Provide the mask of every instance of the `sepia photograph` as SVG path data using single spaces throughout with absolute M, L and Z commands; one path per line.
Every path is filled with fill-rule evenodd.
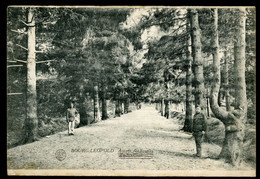
M 256 177 L 256 7 L 251 6 L 61 6 L 11 5 L 6 8 L 7 19 L 6 21 L 7 119 L 7 175 L 12 176 L 169 176 L 219 176 Z

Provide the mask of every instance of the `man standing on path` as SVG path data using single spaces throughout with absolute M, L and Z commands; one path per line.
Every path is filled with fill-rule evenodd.
M 201 111 L 200 105 L 196 107 L 196 112 L 193 119 L 193 125 L 192 129 L 193 135 L 195 139 L 196 146 L 196 150 L 197 154 L 196 155 L 197 157 L 201 157 L 201 146 L 203 135 L 204 135 L 207 128 L 206 118 L 204 114 Z
M 67 109 L 66 119 L 68 123 L 68 134 L 70 135 L 74 135 L 75 119 L 75 118 L 78 113 L 78 112 L 74 107 L 74 101 L 71 101 L 70 104 L 70 108 Z

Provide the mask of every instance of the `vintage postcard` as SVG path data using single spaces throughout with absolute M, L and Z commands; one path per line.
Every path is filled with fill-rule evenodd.
M 7 11 L 7 160 L 7 175 L 60 176 L 256 176 L 256 22 L 256 7 L 188 6 L 70 6 L 8 6 Z

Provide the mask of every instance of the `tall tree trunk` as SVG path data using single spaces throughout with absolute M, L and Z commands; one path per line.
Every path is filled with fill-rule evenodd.
M 192 94 L 192 70 L 191 68 L 192 64 L 191 47 L 191 39 L 189 35 L 186 46 L 186 105 L 185 120 L 183 130 L 187 132 L 191 132 L 192 130 Z M 187 31 L 190 31 L 190 27 L 187 26 Z
M 221 76 L 220 83 L 220 88 L 218 98 L 218 105 L 221 106 L 222 106 L 222 102 L 225 98 L 225 88 L 223 82 L 225 80 L 222 80 L 224 75 L 224 71 L 222 69 L 220 72 Z
M 224 64 L 225 62 L 224 69 L 224 93 L 225 97 L 226 109 L 228 111 L 230 111 L 230 107 L 229 96 L 229 84 L 228 69 L 228 62 L 227 51 L 225 51 L 224 54 L 224 62 L 225 60 Z
M 168 107 L 168 118 L 171 118 L 171 105 L 172 103 L 170 99 L 168 102 L 169 109 Z
M 157 101 L 156 105 L 157 103 L 157 108 L 158 112 L 161 112 L 161 100 L 157 100 Z
M 201 31 L 199 25 L 198 17 L 198 13 L 196 9 L 192 9 L 190 10 L 191 30 L 192 47 L 193 61 L 194 72 L 195 92 L 195 106 L 200 106 L 202 110 L 202 111 L 206 116 L 206 103 L 205 94 L 203 65 L 204 61 L 201 55 Z M 204 132 L 206 132 L 204 136 L 204 141 L 209 142 L 209 137 L 208 139 L 207 131 Z
M 247 105 L 246 86 L 245 73 L 246 53 L 246 12 L 245 8 L 241 8 L 239 12 L 239 17 L 238 30 L 236 31 L 234 49 L 234 59 L 235 57 L 234 65 L 234 69 L 235 69 L 234 73 L 236 84 L 235 89 L 235 93 L 236 99 L 235 97 L 236 104 L 236 108 L 239 109 L 240 113 L 242 113 L 242 115 L 240 119 L 243 124 L 247 121 Z
M 79 106 L 78 110 L 80 115 L 80 122 L 79 126 L 81 126 L 88 125 L 87 110 L 87 106 L 86 106 L 87 104 L 85 103 L 86 99 L 86 97 L 82 97 L 79 101 Z
M 156 100 L 156 104 L 155 109 L 158 110 L 159 110 L 159 104 Z
M 212 111 L 216 117 L 224 123 L 225 127 L 225 138 L 223 144 L 222 150 L 219 157 L 221 158 L 225 158 L 227 162 L 229 162 L 234 165 L 240 164 L 241 160 L 241 150 L 243 147 L 244 123 L 246 116 L 246 105 L 245 76 L 245 13 L 244 8 L 240 10 L 238 29 L 236 30 L 235 39 L 236 48 L 234 49 L 235 57 L 234 71 L 237 78 L 235 81 L 236 85 L 236 99 L 237 105 L 235 110 L 229 112 L 220 108 L 217 102 L 218 94 L 220 87 L 220 64 L 219 53 L 218 30 L 218 14 L 217 9 L 214 9 L 214 24 L 213 29 L 214 33 L 213 40 L 213 50 L 214 48 L 213 57 L 213 66 L 215 74 L 214 76 L 215 78 L 212 86 L 210 102 Z
M 164 116 L 164 98 L 162 98 L 161 101 L 161 107 L 160 112 L 161 110 L 161 116 Z
M 170 83 L 169 79 L 167 79 L 166 86 L 167 100 L 165 104 L 165 112 L 164 116 L 168 119 L 169 119 L 170 111 Z
M 221 106 L 222 93 L 221 90 L 222 92 L 221 86 L 222 86 L 220 82 L 220 89 L 218 95 L 218 105 Z
M 123 103 L 122 99 L 119 99 L 119 110 L 122 115 L 123 113 Z
M 79 107 L 76 109 L 79 111 L 80 117 L 80 122 L 79 126 L 88 125 L 87 112 L 86 96 L 86 94 L 84 94 L 84 86 L 82 83 L 80 86 L 79 101 L 78 99 Z
M 121 116 L 120 105 L 119 99 L 116 99 L 115 102 L 115 117 L 120 117 Z
M 98 86 L 96 83 L 94 86 L 94 122 L 97 122 L 101 120 L 101 118 L 99 104 Z
M 204 93 L 205 88 L 204 85 L 203 66 L 203 59 L 201 55 L 201 31 L 199 25 L 198 17 L 198 13 L 196 9 L 190 9 L 189 11 L 190 15 L 191 31 L 192 47 L 193 63 L 194 70 L 195 90 L 195 106 L 200 105 L 203 111 L 205 112 L 205 102 Z
M 106 90 L 106 85 L 103 81 L 102 86 L 102 120 L 104 120 L 108 119 L 107 106 Z
M 115 93 L 115 116 L 113 117 L 120 117 L 121 116 L 120 105 L 120 98 L 119 100 L 120 96 L 120 92 L 116 90 Z
M 129 111 L 129 107 L 130 101 L 129 97 L 126 97 L 125 101 L 124 102 L 124 113 L 128 113 Z
M 169 100 L 166 100 L 165 103 L 165 107 L 164 118 L 165 116 L 168 120 L 169 118 Z
M 210 105 L 209 102 L 210 104 L 209 99 L 207 96 L 207 116 L 210 117 Z
M 35 51 L 35 42 L 36 44 L 35 37 L 35 26 L 34 13 L 32 8 L 29 8 L 28 13 L 28 32 L 27 30 L 28 38 L 28 46 L 27 67 L 27 96 L 26 94 L 27 100 L 26 113 L 25 128 L 25 132 L 26 134 L 24 143 L 32 142 L 36 140 L 37 140 L 38 130 L 37 108 L 37 104 L 36 83 L 36 72 Z

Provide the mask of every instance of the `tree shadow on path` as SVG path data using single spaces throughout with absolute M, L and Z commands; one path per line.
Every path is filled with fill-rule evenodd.
M 183 141 L 184 140 L 191 140 L 192 138 L 192 136 L 186 134 L 180 133 L 179 134 L 178 130 L 167 131 L 161 130 L 135 130 L 133 131 L 128 131 L 130 132 L 134 132 L 134 135 L 140 137 L 146 137 L 150 138 L 155 137 L 161 137 L 165 139 L 165 138 L 169 138 L 169 140 L 173 140 L 174 139 Z
M 190 153 L 180 152 L 173 151 L 157 150 L 153 150 L 154 152 L 158 152 L 160 154 L 167 155 L 173 157 L 184 157 L 188 159 L 202 159 L 206 160 L 204 159 L 216 160 L 216 161 L 220 160 L 218 156 L 214 155 L 210 156 L 207 156 L 207 154 L 202 155 L 204 156 L 198 157 L 196 156 L 195 151 L 190 150 Z M 189 151 L 188 148 L 187 151 Z

